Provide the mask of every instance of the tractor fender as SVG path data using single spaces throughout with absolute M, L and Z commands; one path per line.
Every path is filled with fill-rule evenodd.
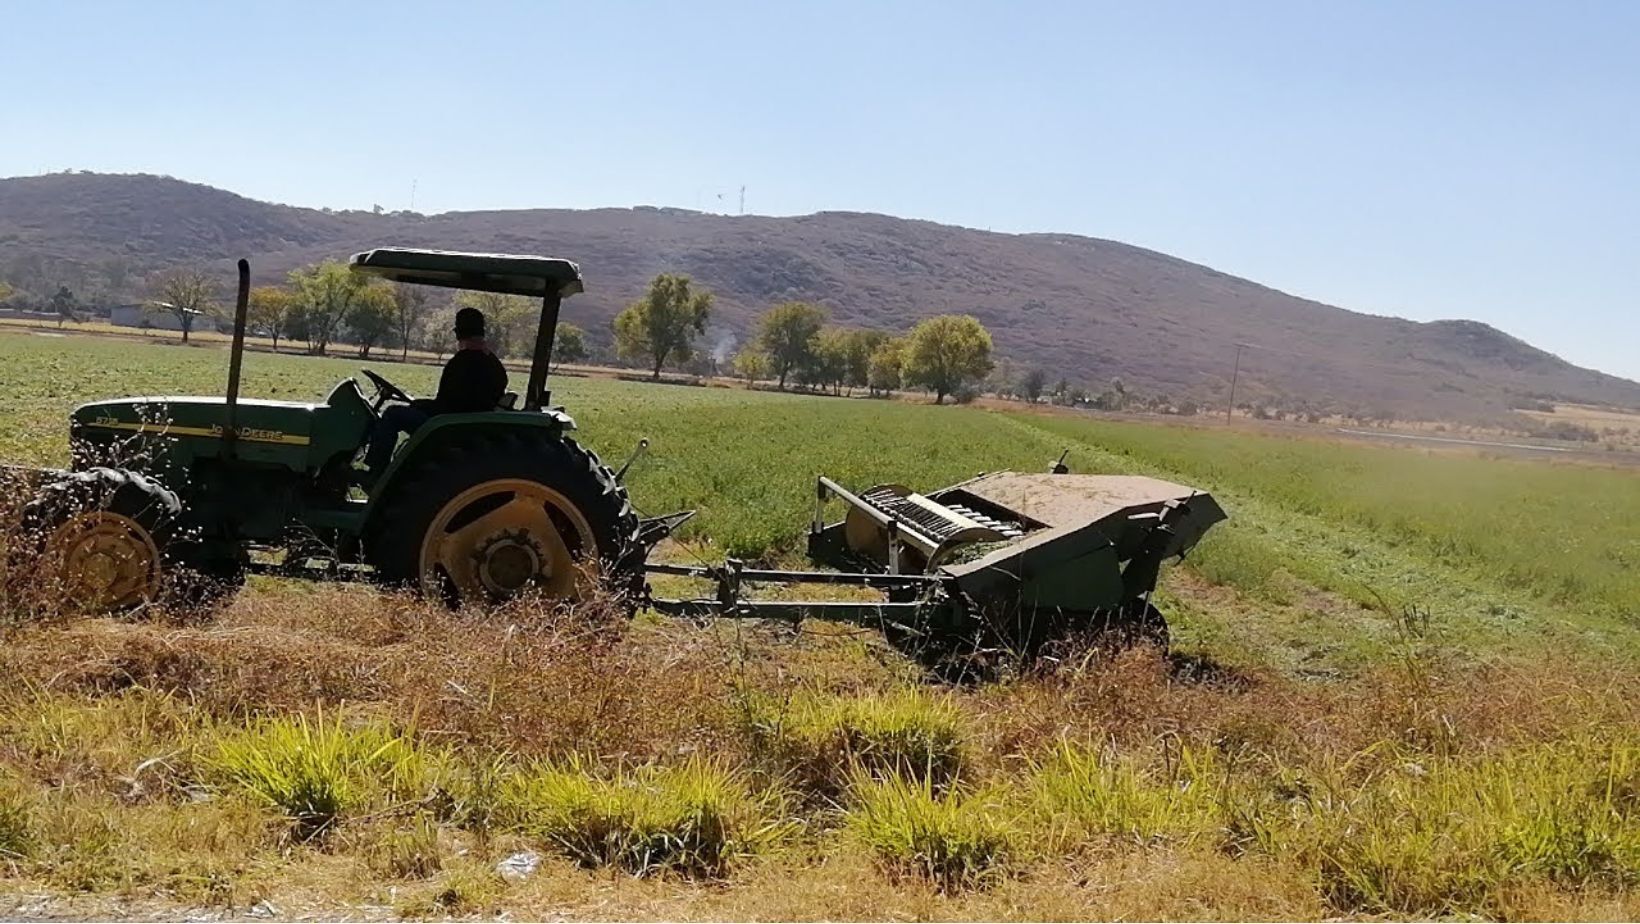
M 397 453 L 372 490 L 364 515 L 364 522 L 367 526 L 376 519 L 380 506 L 380 499 L 390 497 L 396 485 L 414 466 L 418 459 L 426 458 L 453 442 L 470 440 L 487 432 L 541 431 L 556 436 L 577 429 L 573 418 L 562 410 L 554 408 L 537 411 L 499 411 L 462 414 L 442 414 L 433 417 L 415 431 Z

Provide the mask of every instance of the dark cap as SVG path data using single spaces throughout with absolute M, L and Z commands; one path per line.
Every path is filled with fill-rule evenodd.
M 463 339 L 482 337 L 485 333 L 485 318 L 482 312 L 475 308 L 467 307 L 459 310 L 455 315 L 454 332 L 458 339 Z

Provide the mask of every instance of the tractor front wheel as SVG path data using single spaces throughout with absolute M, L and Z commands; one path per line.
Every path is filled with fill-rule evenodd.
M 566 438 L 529 434 L 497 434 L 454 445 L 419 464 L 390 492 L 368 556 L 382 578 L 451 602 L 501 602 L 531 591 L 558 600 L 581 600 L 599 580 L 611 582 L 617 591 L 629 590 L 624 557 L 635 540 L 638 522 L 623 489 L 595 454 Z

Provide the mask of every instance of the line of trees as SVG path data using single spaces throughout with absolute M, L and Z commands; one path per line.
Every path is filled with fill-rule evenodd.
M 942 315 L 921 320 L 905 335 L 829 324 L 826 309 L 807 302 L 786 302 L 773 306 L 760 317 L 755 337 L 732 359 L 732 372 L 751 383 L 772 379 L 781 390 L 793 385 L 840 394 L 862 387 L 876 397 L 903 388 L 922 388 L 934 394 L 937 404 L 949 397 L 969 398 L 993 368 L 991 335 L 975 318 L 965 315 Z M 694 285 L 687 275 L 666 273 L 654 277 L 644 295 L 622 310 L 611 323 L 618 358 L 645 367 L 656 380 L 667 364 L 688 364 L 697 353 L 697 339 L 705 334 L 712 315 L 713 295 Z
M 461 307 L 475 307 L 486 313 L 490 347 L 505 358 L 532 356 L 539 319 L 539 300 L 477 292 L 460 292 L 442 300 L 425 287 L 385 282 L 350 271 L 344 262 L 330 260 L 291 271 L 282 284 L 257 286 L 249 294 L 246 325 L 252 334 L 269 338 L 276 352 L 284 341 L 302 341 L 313 355 L 327 355 L 335 344 L 345 343 L 366 360 L 384 349 L 395 349 L 404 360 L 412 349 L 441 356 L 453 346 L 453 313 Z M 214 275 L 185 267 L 154 274 L 146 280 L 146 312 L 174 317 L 185 344 L 201 323 L 216 327 L 232 320 L 232 298 Z M 591 350 L 584 329 L 562 321 L 556 329 L 553 361 L 574 363 L 588 360 Z M 50 299 L 34 303 L 57 315 L 59 324 L 81 320 L 89 310 L 65 284 Z M 0 303 L 16 304 L 27 301 L 25 293 L 0 280 Z
M 770 378 L 783 390 L 791 384 L 843 394 L 845 389 L 865 388 L 875 397 L 903 388 L 922 388 L 933 393 L 940 404 L 949 396 L 967 397 L 993 368 L 993 344 L 989 333 L 976 319 L 966 315 L 943 315 L 920 320 L 908 333 L 898 336 L 879 330 L 831 325 L 824 307 L 804 302 L 788 302 L 774 306 L 761 316 L 755 338 L 734 358 L 735 371 L 750 382 Z

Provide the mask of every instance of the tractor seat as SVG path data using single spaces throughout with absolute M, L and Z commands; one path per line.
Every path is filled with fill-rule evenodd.
M 497 404 L 497 410 L 515 410 L 519 397 L 518 393 L 509 391 L 502 395 Z

